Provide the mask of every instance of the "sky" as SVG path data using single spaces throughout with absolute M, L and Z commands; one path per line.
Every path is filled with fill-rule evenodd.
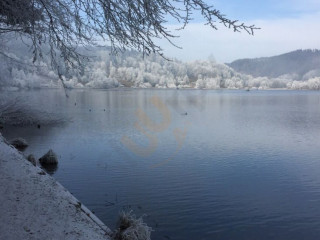
M 174 43 L 183 48 L 181 49 L 175 48 L 167 42 L 163 40 L 159 42 L 166 56 L 179 59 L 185 61 L 202 60 L 214 57 L 217 62 L 226 63 L 242 58 L 251 58 L 272 56 L 300 49 L 320 49 L 320 0 L 246 0 L 206 0 L 208 4 L 212 5 L 218 9 L 229 18 L 234 20 L 238 20 L 249 25 L 253 24 L 261 29 L 255 31 L 254 36 L 248 35 L 246 32 L 236 33 L 220 24 L 217 24 L 218 30 L 212 30 L 209 26 L 205 26 L 202 18 L 200 14 L 193 15 L 194 21 L 189 24 L 185 30 L 176 32 L 175 30 L 178 26 L 169 22 L 167 27 L 173 31 L 179 38 L 174 39 Z

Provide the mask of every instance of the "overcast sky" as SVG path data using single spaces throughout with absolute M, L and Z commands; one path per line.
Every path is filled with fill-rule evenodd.
M 174 57 L 186 61 L 201 59 L 207 59 L 209 55 L 213 55 L 217 62 L 229 62 L 241 58 L 249 58 L 276 55 L 298 49 L 320 49 L 320 0 L 265 0 L 261 1 L 255 0 L 208 0 L 207 2 L 213 5 L 231 19 L 237 19 L 249 24 L 254 24 L 262 29 L 256 31 L 254 36 L 250 36 L 246 32 L 240 33 L 235 33 L 222 25 L 218 24 L 219 31 L 215 31 L 209 27 L 203 25 L 203 20 L 200 15 L 194 15 L 195 20 L 185 30 L 177 32 L 181 37 L 173 41 L 184 49 L 181 50 L 173 47 L 165 41 L 161 41 L 161 45 L 165 50 L 165 54 L 170 57 Z M 174 29 L 178 26 L 170 25 L 169 29 Z

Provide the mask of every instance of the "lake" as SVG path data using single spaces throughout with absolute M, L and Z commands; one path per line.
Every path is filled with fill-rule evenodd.
M 283 240 L 320 239 L 320 91 L 298 91 L 186 90 L 119 89 L 115 90 L 71 90 L 67 99 L 62 90 L 39 90 L 14 92 L 10 95 L 18 95 L 36 109 L 67 118 L 67 123 L 42 126 L 39 130 L 36 126 L 22 127 L 6 127 L 2 134 L 9 139 L 22 136 L 31 145 L 25 150 L 26 154 L 33 153 L 38 159 L 51 148 L 59 155 L 59 166 L 50 173 L 92 211 L 110 228 L 114 228 L 120 210 L 132 211 L 137 216 L 143 215 L 144 221 L 153 228 L 152 239 L 196 240 L 229 239 L 276 239 Z

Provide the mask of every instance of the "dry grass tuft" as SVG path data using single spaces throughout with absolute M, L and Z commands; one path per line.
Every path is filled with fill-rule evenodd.
M 128 212 L 121 212 L 119 217 L 118 226 L 113 236 L 113 240 L 151 240 L 151 233 L 152 229 L 146 225 L 141 217 L 139 218 L 132 214 L 132 211 Z

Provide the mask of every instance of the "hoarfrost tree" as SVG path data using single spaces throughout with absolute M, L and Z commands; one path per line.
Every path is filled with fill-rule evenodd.
M 45 54 L 49 54 L 53 68 L 61 73 L 61 60 L 65 69 L 74 68 L 81 69 L 84 57 L 79 50 L 79 46 L 85 47 L 106 40 L 111 47 L 111 51 L 114 53 L 128 49 L 137 49 L 145 54 L 156 53 L 164 56 L 161 47 L 154 42 L 158 38 L 164 38 L 174 45 L 172 41 L 175 37 L 166 27 L 169 19 L 173 19 L 181 24 L 181 31 L 192 19 L 192 13 L 200 12 L 207 24 L 216 30 L 219 23 L 235 31 L 245 31 L 249 34 L 253 34 L 256 27 L 252 25 L 247 25 L 228 18 L 212 6 L 208 5 L 204 0 L 0 0 L 0 36 L 4 39 L 7 33 L 12 33 L 16 36 L 30 39 L 34 62 Z M 1 45 L 0 53 L 5 56 L 4 46 Z

